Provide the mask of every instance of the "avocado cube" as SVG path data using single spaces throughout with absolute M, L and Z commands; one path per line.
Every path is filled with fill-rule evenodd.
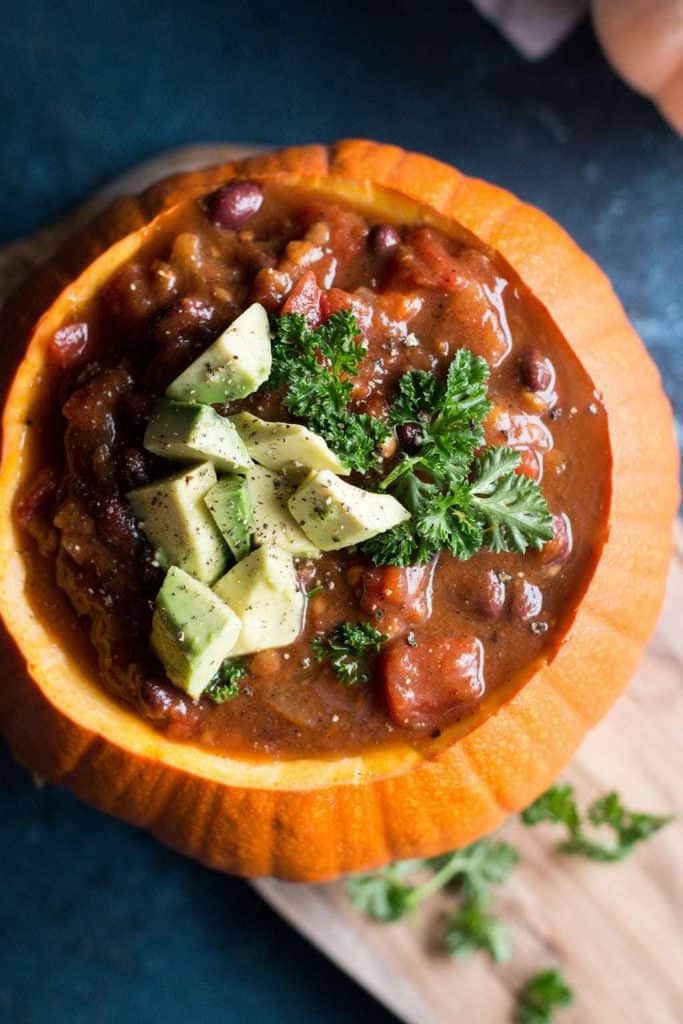
M 393 496 L 366 491 L 352 485 L 327 471 L 313 471 L 302 483 L 289 500 L 289 508 L 294 518 L 305 534 L 320 550 L 327 551 L 336 550 L 360 543 L 388 530 L 411 518 L 409 513 Z
M 292 423 L 266 421 L 247 412 L 242 412 L 230 417 L 250 455 L 257 463 L 270 469 L 278 471 L 324 469 L 346 476 L 350 470 L 328 446 L 323 438 L 302 425 Z
M 247 482 L 242 476 L 232 476 L 221 479 L 206 495 L 204 500 L 219 529 L 226 541 L 236 561 L 245 557 L 249 552 L 251 545 L 251 535 L 254 518 Z
M 284 475 L 255 464 L 247 471 L 245 478 L 253 511 L 253 540 L 256 545 L 275 545 L 295 555 L 306 557 L 314 557 L 319 554 L 318 550 L 296 523 L 288 507 L 288 502 L 297 486 Z
M 152 622 L 151 645 L 163 665 L 169 679 L 192 698 L 197 699 L 219 669 L 223 661 L 232 651 L 241 629 L 240 618 L 208 587 L 174 565 L 169 570 L 156 599 Z
M 266 649 L 285 646 L 296 640 L 302 630 L 305 599 L 299 587 L 291 554 L 276 546 L 269 545 L 258 548 L 241 561 L 214 585 L 214 592 L 235 611 L 241 621 L 241 632 L 230 654 L 234 657 Z
M 167 397 L 182 401 L 197 402 L 208 405 L 236 400 L 255 392 L 268 379 L 271 369 L 270 327 L 266 311 L 262 305 L 254 303 L 231 324 L 190 366 L 171 383 L 166 392 Z
M 221 416 L 210 406 L 161 399 L 156 403 L 145 432 L 144 446 L 150 451 L 169 460 L 202 462 L 209 459 L 217 469 L 225 471 L 244 470 L 253 463 L 234 425 L 226 418 Z
M 128 498 L 141 528 L 154 548 L 159 562 L 165 569 L 174 564 L 204 583 L 213 583 L 226 569 L 228 562 L 228 552 L 222 536 L 203 500 L 205 496 L 218 480 L 212 463 L 206 462 L 169 477 L 129 492 Z

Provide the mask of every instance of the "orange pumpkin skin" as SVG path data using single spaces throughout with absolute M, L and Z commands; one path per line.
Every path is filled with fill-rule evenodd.
M 313 146 L 291 149 L 168 179 L 135 200 L 122 201 L 69 244 L 11 303 L 9 330 L 28 345 L 6 402 L 0 490 L 0 609 L 15 647 L 0 699 L 0 724 L 16 757 L 52 781 L 64 783 L 94 806 L 153 832 L 159 839 L 211 866 L 235 873 L 314 881 L 373 867 L 391 859 L 429 855 L 473 841 L 529 802 L 556 778 L 589 727 L 601 718 L 625 686 L 654 627 L 664 591 L 671 550 L 671 527 L 678 501 L 677 458 L 671 415 L 655 368 L 601 271 L 550 218 L 504 191 L 423 156 L 367 141 L 345 141 L 328 148 Z M 59 599 L 39 562 L 11 523 L 12 502 L 29 472 L 34 441 L 26 420 L 39 412 L 47 341 L 69 310 L 100 284 L 143 240 L 154 217 L 183 200 L 210 190 L 235 175 L 312 177 L 326 190 L 344 190 L 368 204 L 394 204 L 455 221 L 500 253 L 542 303 L 605 398 L 613 463 L 609 535 L 562 646 L 516 692 L 493 696 L 467 732 L 447 732 L 438 751 L 428 757 L 400 747 L 334 760 L 303 759 L 260 764 L 223 757 L 166 738 L 101 690 L 88 660 L 87 642 L 67 609 L 43 617 L 26 596 L 32 586 L 41 590 L 44 608 Z

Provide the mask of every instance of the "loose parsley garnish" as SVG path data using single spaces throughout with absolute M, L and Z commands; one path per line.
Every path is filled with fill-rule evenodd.
M 218 704 L 238 696 L 240 691 L 237 683 L 248 674 L 246 667 L 242 662 L 226 659 L 222 664 L 216 675 L 205 689 L 203 695 Z
M 349 408 L 353 382 L 367 351 L 357 339 L 360 334 L 354 314 L 349 310 L 341 310 L 331 315 L 326 322 L 313 330 L 308 329 L 304 316 L 289 313 L 275 320 L 272 347 L 273 366 L 267 387 L 284 388 L 283 405 L 292 415 L 304 420 L 310 429 L 324 438 L 337 455 L 352 469 L 365 472 L 376 463 L 378 446 L 389 436 L 389 429 L 383 420 L 365 413 L 352 412 Z
M 486 394 L 489 371 L 485 361 L 464 348 L 458 351 L 442 384 L 425 371 L 411 371 L 401 377 L 389 417 L 394 425 L 415 424 L 419 440 L 412 454 L 405 452 L 379 488 L 389 489 L 411 514 L 410 520 L 367 542 L 362 548 L 375 564 L 413 565 L 428 562 L 443 548 L 464 561 L 485 545 L 494 551 L 524 551 L 529 547 L 539 548 L 552 537 L 552 517 L 537 482 L 515 472 L 520 463 L 520 455 L 507 447 L 485 447 L 483 423 L 491 407 Z
M 510 952 L 507 929 L 492 911 L 492 887 L 503 883 L 519 859 L 515 849 L 503 840 L 482 839 L 466 848 L 424 861 L 416 860 L 394 863 L 374 873 L 354 876 L 347 881 L 347 890 L 353 904 L 375 920 L 386 922 L 395 921 L 413 911 L 426 899 L 447 886 L 456 885 L 460 903 L 446 923 L 444 941 L 447 952 L 455 958 L 461 959 L 476 950 L 485 950 L 494 961 L 505 960 Z M 431 876 L 421 883 L 411 881 L 417 872 L 431 871 Z
M 563 825 L 567 837 L 556 845 L 561 853 L 583 856 L 592 860 L 606 863 L 620 861 L 630 854 L 636 844 L 649 838 L 672 820 L 670 816 L 660 816 L 626 810 L 617 792 L 610 792 L 592 802 L 583 821 L 575 798 L 573 786 L 568 785 L 557 785 L 552 787 L 522 812 L 521 819 L 528 827 L 544 822 Z M 614 838 L 612 842 L 604 842 L 591 836 L 586 830 L 586 825 L 597 827 L 605 826 L 612 831 Z
M 368 681 L 368 676 L 365 670 L 365 659 L 368 653 L 377 652 L 388 637 L 366 621 L 356 623 L 344 623 L 338 626 L 326 640 L 321 637 L 314 638 L 312 642 L 313 652 L 318 661 L 329 661 L 340 681 L 347 686 L 355 686 Z
M 515 1017 L 515 1024 L 551 1024 L 556 1007 L 568 1007 L 573 1001 L 573 993 L 558 970 L 554 969 L 546 969 L 534 975 L 528 979 L 518 993 Z

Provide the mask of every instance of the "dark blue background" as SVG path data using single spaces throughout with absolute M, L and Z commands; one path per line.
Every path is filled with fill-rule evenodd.
M 7 241 L 54 218 L 114 174 L 163 148 L 193 141 L 223 140 L 288 143 L 361 135 L 397 142 L 455 162 L 461 169 L 501 182 L 556 216 L 604 266 L 661 367 L 680 416 L 683 406 L 682 336 L 683 304 L 683 146 L 650 106 L 623 86 L 605 64 L 586 24 L 553 57 L 537 65 L 525 64 L 465 3 L 391 2 L 316 4 L 185 2 L 30 2 L 0 7 L 0 137 L 4 155 L 0 210 L 0 241 Z M 61 790 L 34 790 L 29 778 L 4 755 L 1 762 L 0 859 L 4 869 L 0 921 L 0 1019 L 23 1024 L 182 1024 L 254 1021 L 390 1021 L 390 1017 L 277 919 L 243 883 L 210 873 L 163 849 L 147 837 L 89 810 Z

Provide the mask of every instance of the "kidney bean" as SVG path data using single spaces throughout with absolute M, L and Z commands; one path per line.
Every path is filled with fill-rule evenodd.
M 571 554 L 573 546 L 573 539 L 571 523 L 567 515 L 563 514 L 553 514 L 552 518 L 553 532 L 553 538 L 545 544 L 540 553 L 540 559 L 546 566 L 558 566 L 567 561 Z
M 393 226 L 386 224 L 382 224 L 375 227 L 370 233 L 369 240 L 372 249 L 377 256 L 384 258 L 391 254 L 400 243 L 401 239 L 399 232 Z
M 506 589 L 505 584 L 494 571 L 490 570 L 484 578 L 481 590 L 477 598 L 477 608 L 485 618 L 494 619 L 500 616 L 504 608 L 506 597 Z
M 51 519 L 54 512 L 54 500 L 57 490 L 57 474 L 51 466 L 44 466 L 36 475 L 16 504 L 15 515 L 26 529 L 33 518 L 40 518 Z
M 521 373 L 523 384 L 533 392 L 549 392 L 555 384 L 555 370 L 551 361 L 536 348 L 531 348 L 523 353 L 521 361 Z
M 512 617 L 520 621 L 527 622 L 540 614 L 543 606 L 543 595 L 539 587 L 526 580 L 516 579 L 512 586 L 512 597 L 510 611 Z
M 150 478 L 150 470 L 148 458 L 144 452 L 137 448 L 129 447 L 123 451 L 121 458 L 121 469 L 125 485 L 129 488 L 133 488 L 141 486 L 149 482 Z
M 103 500 L 99 505 L 98 516 L 98 526 L 104 539 L 115 548 L 123 552 L 128 552 L 136 544 L 139 535 L 133 514 L 128 504 L 118 497 L 111 496 Z
M 55 332 L 51 344 L 50 353 L 55 363 L 62 369 L 69 369 L 81 360 L 87 350 L 89 338 L 87 323 L 74 323 L 63 327 Z
M 218 227 L 235 230 L 241 227 L 257 213 L 263 204 L 263 193 L 261 187 L 255 183 L 244 181 L 236 181 L 228 184 L 219 189 L 206 199 L 206 210 L 213 223 Z

